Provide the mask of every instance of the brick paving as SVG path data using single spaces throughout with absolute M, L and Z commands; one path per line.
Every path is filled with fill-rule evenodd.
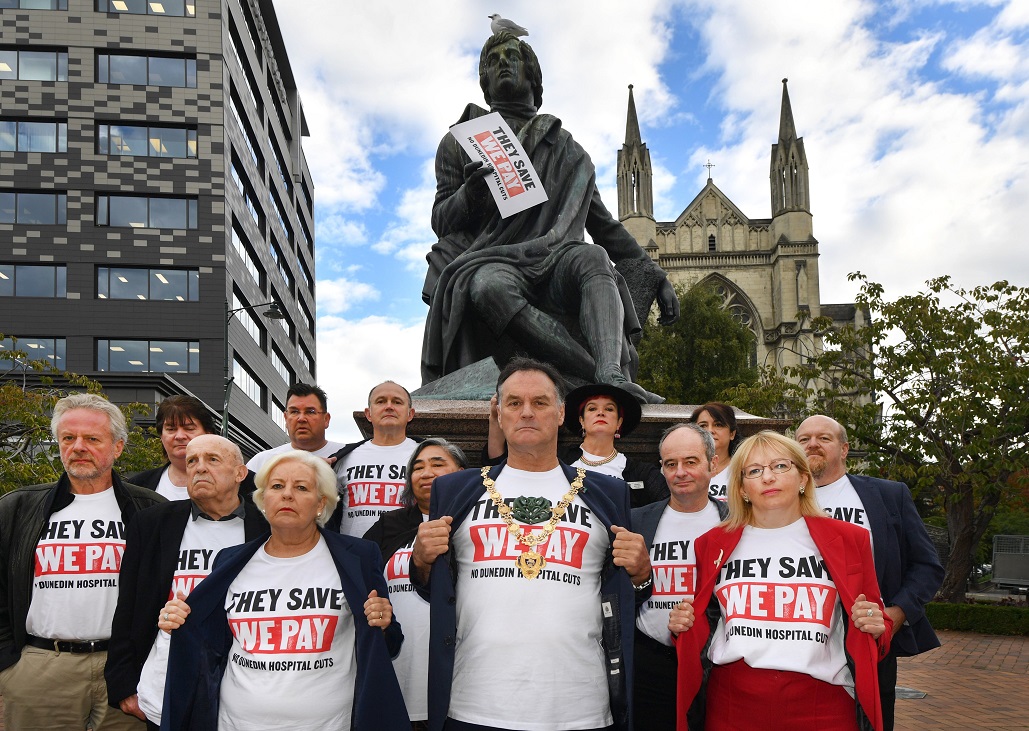
M 896 731 L 947 731 L 959 729 L 966 731 L 1029 731 L 1029 638 L 985 635 L 951 631 L 938 631 L 942 647 L 913 658 L 901 658 L 899 662 L 898 686 L 926 692 L 924 699 L 898 699 L 896 706 Z
M 897 699 L 895 731 L 1029 731 L 1029 637 L 1008 637 L 949 631 L 939 631 L 942 647 L 914 658 L 903 658 L 899 661 L 898 686 L 925 692 L 927 697 L 920 699 Z M 2 697 L 0 697 L 0 731 L 4 731 L 2 716 Z

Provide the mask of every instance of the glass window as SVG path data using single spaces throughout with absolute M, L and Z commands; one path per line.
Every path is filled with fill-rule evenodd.
M 315 328 L 314 319 L 303 301 L 298 300 L 300 307 L 301 318 L 307 331 L 313 335 L 315 332 Z
M 67 124 L 63 122 L 38 122 L 7 120 L 0 120 L 0 151 L 43 152 L 67 152 Z
M 306 347 L 301 346 L 298 350 L 301 360 L 307 371 L 314 377 L 313 359 L 307 351 Z
M 285 359 L 280 353 L 277 348 L 272 348 L 270 359 L 275 369 L 279 374 L 287 385 L 294 385 L 292 370 L 286 364 Z
M 96 224 L 100 226 L 146 228 L 167 228 L 192 229 L 197 227 L 197 203 L 196 199 L 155 197 L 98 195 L 96 201 Z
M 18 52 L 15 50 L 6 50 L 0 49 L 0 80 L 5 79 L 18 79 Z
M 0 53 L 0 79 L 40 80 L 45 81 L 67 81 L 67 52 L 57 51 L 3 50 Z
M 0 223 L 12 223 L 34 225 L 45 225 L 64 224 L 66 220 L 66 195 L 51 193 L 8 192 L 0 194 Z
M 195 17 L 195 0 L 158 0 L 97 0 L 97 12 L 104 12 L 138 14 L 163 15 L 182 17 Z
M 197 154 L 197 132 L 193 129 L 99 124 L 97 128 L 99 154 L 183 158 L 195 158 Z
M 66 282 L 66 267 L 62 265 L 28 265 L 0 264 L 0 296 L 37 297 L 65 297 L 67 293 Z
M 231 235 L 233 248 L 241 258 L 246 269 L 254 280 L 264 292 L 265 286 L 263 271 L 256 260 L 247 241 L 246 236 L 240 229 L 238 222 L 234 220 Z
M 67 10 L 67 0 L 0 0 L 0 8 L 40 9 L 43 10 Z
M 239 360 L 233 357 L 233 376 L 237 387 L 251 399 L 254 403 L 263 408 L 265 400 L 265 388 L 261 383 Z
M 195 341 L 176 341 L 112 340 L 102 339 L 98 341 L 97 360 L 97 369 L 101 371 L 120 372 L 150 372 L 199 373 L 199 343 Z
M 191 58 L 99 53 L 98 58 L 98 82 L 102 83 L 146 85 L 196 88 L 196 60 Z
M 62 338 L 15 337 L 0 338 L 0 353 L 24 353 L 18 358 L 34 361 L 43 360 L 47 361 L 56 368 L 66 369 L 66 340 Z M 9 371 L 17 366 L 17 362 L 5 358 L 0 360 L 0 371 Z
M 284 414 L 285 408 L 275 399 L 273 399 L 270 414 L 274 423 L 278 426 L 283 433 L 287 433 Z
M 240 308 L 248 308 L 249 305 L 234 289 L 231 302 L 231 309 L 240 311 L 234 313 L 235 316 L 244 327 L 255 343 L 263 349 L 265 345 L 264 330 L 258 323 L 250 310 Z
M 199 271 L 192 269 L 154 269 L 123 267 L 97 267 L 97 290 L 99 299 L 132 299 L 158 301 L 197 301 L 199 296 Z

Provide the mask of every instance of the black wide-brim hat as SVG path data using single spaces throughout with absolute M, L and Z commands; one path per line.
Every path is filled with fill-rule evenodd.
M 606 396 L 614 400 L 618 407 L 622 421 L 620 433 L 623 437 L 632 432 L 638 425 L 641 419 L 642 411 L 641 407 L 635 396 L 616 386 L 609 384 L 588 384 L 572 390 L 565 398 L 565 411 L 564 426 L 570 431 L 577 434 L 581 432 L 582 427 L 579 421 L 580 411 L 585 402 L 596 396 Z

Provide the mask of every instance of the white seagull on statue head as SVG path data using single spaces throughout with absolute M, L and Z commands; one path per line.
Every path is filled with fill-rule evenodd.
M 495 35 L 503 31 L 510 33 L 516 36 L 527 36 L 529 33 L 525 28 L 510 20 L 504 19 L 498 14 L 493 14 L 487 17 L 491 20 L 491 32 Z

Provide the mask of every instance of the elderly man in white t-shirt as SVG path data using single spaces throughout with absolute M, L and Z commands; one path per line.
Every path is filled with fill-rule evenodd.
M 249 475 L 238 446 L 221 436 L 208 434 L 194 437 L 186 447 L 185 462 L 189 499 L 165 503 L 142 513 L 129 527 L 120 578 L 122 591 L 115 611 L 105 676 L 112 705 L 148 722 L 148 728 L 157 729 L 161 723 L 170 635 L 157 629 L 159 613 L 171 595 L 183 599 L 212 571 L 215 559 L 222 549 L 251 540 L 268 531 L 267 522 L 252 501 L 240 498 L 240 483 Z
M 429 731 L 478 731 L 482 729 L 588 730 L 632 728 L 631 694 L 635 605 L 649 594 L 651 567 L 642 536 L 630 532 L 629 493 L 625 481 L 562 464 L 557 457 L 558 430 L 565 416 L 559 376 L 550 365 L 520 357 L 505 366 L 498 380 L 499 422 L 508 445 L 508 460 L 498 465 L 440 476 L 433 483 L 429 520 L 420 525 L 411 560 L 411 582 L 430 602 Z
M 890 654 L 878 664 L 884 731 L 892 731 L 894 724 L 895 691 L 897 672 L 897 657 L 911 656 L 941 646 L 925 615 L 925 604 L 932 599 L 942 582 L 944 571 L 906 485 L 888 480 L 848 474 L 846 461 L 849 445 L 845 428 L 835 420 L 823 415 L 815 415 L 802 422 L 794 437 L 804 449 L 817 486 L 817 499 L 820 506 L 833 517 L 864 527 L 870 533 L 878 582 L 887 613 L 894 622 Z
M 284 418 L 289 439 L 289 443 L 257 453 L 246 465 L 254 475 L 272 456 L 289 451 L 298 450 L 310 452 L 316 456 L 327 459 L 343 446 L 339 443 L 326 439 L 326 431 L 332 418 L 327 408 L 327 397 L 325 391 L 316 386 L 298 382 L 288 389 Z
M 119 588 L 119 570 L 125 543 L 125 529 L 141 510 L 166 500 L 157 493 L 122 481 L 112 469 L 128 438 L 125 417 L 118 408 L 99 395 L 76 393 L 57 402 L 50 427 L 65 470 L 58 482 L 21 488 L 0 497 L 0 692 L 3 696 L 5 729 L 50 729 L 57 731 L 90 727 L 95 731 L 143 729 L 143 722 L 109 706 L 103 672 Z
M 401 498 L 405 484 L 407 463 L 419 439 L 408 438 L 406 431 L 415 414 L 410 393 L 406 388 L 392 381 L 384 381 L 370 390 L 364 414 L 372 428 L 372 438 L 348 444 L 334 454 L 337 485 L 341 498 L 332 517 L 326 525 L 327 529 L 360 538 L 376 523 L 382 514 L 402 507 Z
M 715 526 L 728 515 L 727 503 L 709 494 L 710 477 L 724 466 L 717 463 L 716 448 L 711 433 L 694 423 L 675 424 L 664 432 L 659 443 L 661 469 L 671 494 L 668 499 L 632 510 L 632 525 L 644 538 L 653 568 L 654 581 L 651 596 L 639 606 L 636 622 L 635 645 L 636 672 L 634 682 L 635 728 L 651 731 L 674 731 L 676 724 L 676 683 L 677 663 L 673 641 L 668 626 L 669 614 L 677 603 L 694 598 L 696 559 L 693 543 L 695 539 Z

